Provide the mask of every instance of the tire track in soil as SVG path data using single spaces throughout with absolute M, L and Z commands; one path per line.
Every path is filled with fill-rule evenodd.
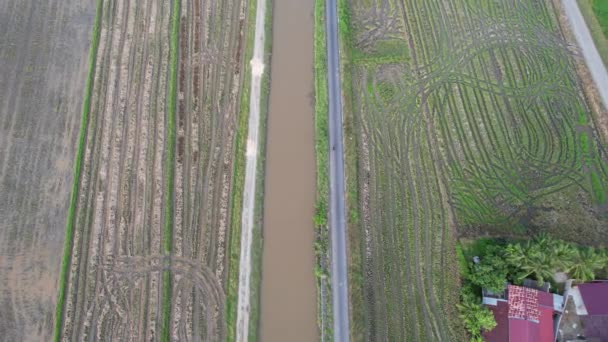
M 100 195 L 94 196 L 85 193 L 81 198 L 98 198 L 89 204 L 88 208 L 96 208 L 92 218 L 93 238 L 87 238 L 86 228 L 84 238 L 92 243 L 90 249 L 93 254 L 87 257 L 85 252 L 81 256 L 74 252 L 74 261 L 80 258 L 83 262 L 81 267 L 85 267 L 81 281 L 84 285 L 78 287 L 84 289 L 89 288 L 77 301 L 83 302 L 79 305 L 88 306 L 86 318 L 78 317 L 86 320 L 82 322 L 74 321 L 77 328 L 72 334 L 70 328 L 71 320 L 66 320 L 65 324 L 64 337 L 73 334 L 75 340 L 79 335 L 83 338 L 90 336 L 94 339 L 99 339 L 102 335 L 101 331 L 116 327 L 119 332 L 133 336 L 132 328 L 124 327 L 124 322 L 117 318 L 116 314 L 110 314 L 109 325 L 105 325 L 104 319 L 110 309 L 107 303 L 98 305 L 97 301 L 89 302 L 87 293 L 91 292 L 102 298 L 107 297 L 119 316 L 124 316 L 124 309 L 115 305 L 131 307 L 130 303 L 120 304 L 116 292 L 116 286 L 120 287 L 119 280 L 111 280 L 98 265 L 101 259 L 111 260 L 114 254 L 120 254 L 120 246 L 119 234 L 126 232 L 120 227 L 125 225 L 121 213 L 129 212 L 128 202 L 124 198 L 130 193 L 130 189 L 120 185 L 128 182 L 123 177 L 129 175 L 128 169 L 130 161 L 124 162 L 124 154 L 128 156 L 135 150 L 134 133 L 127 133 L 134 128 L 129 121 L 121 119 L 127 112 L 129 86 L 133 77 L 129 72 L 129 66 L 133 66 L 133 59 L 131 55 L 139 44 L 139 40 L 124 40 L 125 35 L 133 37 L 134 22 L 139 16 L 123 14 L 121 3 L 115 12 L 108 6 L 113 6 L 109 1 L 106 5 L 106 13 L 116 13 L 121 20 L 124 27 L 126 18 L 130 18 L 127 30 L 116 27 L 109 28 L 110 23 L 104 22 L 102 30 L 102 37 L 106 37 L 104 32 L 112 33 L 113 37 L 119 36 L 121 39 L 113 38 L 114 42 L 110 43 L 113 52 L 102 47 L 106 44 L 103 38 L 100 44 L 103 57 L 98 59 L 98 66 L 100 62 L 106 63 L 104 68 L 98 67 L 96 79 L 104 79 L 106 73 L 110 72 L 110 83 L 102 82 L 101 87 L 109 87 L 108 95 L 102 95 L 105 100 L 105 105 L 101 104 L 103 100 L 98 98 L 102 89 L 97 81 L 94 104 L 98 103 L 104 106 L 99 111 L 102 115 L 102 129 L 98 136 L 93 123 L 90 136 L 97 137 L 92 141 L 88 139 L 87 146 L 93 145 L 96 154 L 101 153 L 101 166 L 93 166 L 98 163 L 91 160 L 91 150 L 89 146 L 85 162 L 85 174 L 93 172 L 94 179 L 99 176 L 101 181 L 92 181 L 103 186 L 103 180 L 108 179 L 103 188 L 97 188 Z M 118 118 L 113 119 L 102 114 L 118 112 Z M 130 11 L 134 11 L 135 1 L 124 6 L 131 6 Z M 84 243 L 83 247 L 85 251 L 89 251 L 88 243 Z M 111 194 L 107 202 L 103 197 L 107 193 Z M 121 74 L 116 77 L 112 76 L 112 70 Z M 123 144 L 123 139 L 128 137 L 133 139 Z M 81 199 L 79 207 L 87 206 Z M 111 16 L 107 15 L 104 19 L 111 20 Z M 75 242 L 79 240 L 80 234 L 77 234 Z M 85 208 L 79 208 L 85 212 L 90 210 Z M 86 268 L 91 266 L 92 270 L 87 272 Z M 123 212 L 116 207 L 124 208 Z M 122 52 L 126 46 L 127 52 Z M 121 122 L 127 122 L 123 127 Z M 77 215 L 82 219 L 84 215 Z M 90 282 L 91 277 L 96 280 Z M 101 282 L 104 286 L 98 287 Z M 150 74 L 148 67 L 146 73 Z M 68 301 L 69 309 L 71 301 Z M 72 311 L 68 309 L 68 315 Z M 102 164 L 107 164 L 106 168 Z
M 85 146 L 82 177 L 76 211 L 76 220 L 62 334 L 64 340 L 102 339 L 107 338 L 126 340 L 158 340 L 161 321 L 161 272 L 172 272 L 171 335 L 173 339 L 196 340 L 221 340 L 225 337 L 224 306 L 224 271 L 227 260 L 225 246 L 229 214 L 228 201 L 231 188 L 236 118 L 241 85 L 240 70 L 244 35 L 242 23 L 245 18 L 245 2 L 238 0 L 219 2 L 196 0 L 184 2 L 180 32 L 176 142 L 174 216 L 172 258 L 162 257 L 161 244 L 164 198 L 163 157 L 166 137 L 165 122 L 167 80 L 169 57 L 169 4 L 161 0 L 131 0 L 127 2 L 108 0 L 103 2 L 103 15 L 93 88 L 91 114 Z
M 234 70 L 240 66 L 243 33 L 239 24 L 244 19 L 245 5 L 242 1 L 217 2 L 211 5 L 198 0 L 186 2 L 182 8 L 182 37 L 180 49 L 178 119 L 177 133 L 176 190 L 176 226 L 181 225 L 180 229 L 174 230 L 174 253 L 198 260 L 214 270 L 218 284 L 224 284 L 224 269 L 227 261 L 224 250 L 228 220 L 228 198 L 231 187 L 233 149 L 236 120 L 238 92 L 240 88 L 240 74 Z M 209 310 L 204 294 L 196 291 L 187 291 L 178 289 L 184 281 L 177 276 L 173 286 L 179 299 L 172 308 L 173 315 L 172 332 L 174 338 L 190 338 L 213 330 L 214 340 L 224 338 L 226 327 L 222 325 L 224 299 Z M 193 8 L 204 8 L 202 14 L 187 15 Z M 201 190 L 185 191 L 187 185 Z M 184 70 L 195 70 L 189 74 Z M 224 26 L 216 26 L 222 21 Z

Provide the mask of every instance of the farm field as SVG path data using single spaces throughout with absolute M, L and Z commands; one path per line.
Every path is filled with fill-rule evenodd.
M 233 177 L 235 161 L 242 151 L 236 144 L 242 115 L 240 98 L 250 16 L 248 1 L 156 0 L 98 0 L 91 56 L 92 69 L 86 87 L 84 121 L 77 160 L 81 160 L 76 194 L 68 215 L 65 267 L 60 288 L 56 340 L 225 340 L 228 334 L 226 298 L 229 291 L 229 270 L 239 266 L 230 263 L 231 219 L 233 204 Z
M 87 58 L 95 9 L 94 1 L 73 0 L 69 1 L 5 0 L 0 2 L 0 121 L 0 341 L 51 341 L 52 334 L 67 211 L 70 193 L 83 94 L 83 87 L 88 67 Z
M 543 231 L 557 238 L 593 246 L 608 240 L 608 160 L 605 139 L 596 125 L 599 116 L 590 109 L 574 64 L 579 56 L 561 32 L 558 9 L 551 0 L 340 0 L 340 9 L 345 117 L 346 161 L 349 214 L 352 335 L 355 340 L 459 341 L 464 338 L 457 311 L 459 279 L 455 248 L 457 238 L 482 236 L 527 237 Z

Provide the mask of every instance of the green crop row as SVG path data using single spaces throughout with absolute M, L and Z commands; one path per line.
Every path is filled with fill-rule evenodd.
M 166 141 L 164 167 L 165 186 L 164 191 L 164 218 L 163 241 L 164 253 L 170 256 L 172 252 L 174 212 L 174 193 L 176 129 L 175 127 L 177 104 L 177 84 L 179 60 L 179 36 L 181 9 L 181 0 L 172 0 L 170 28 L 169 73 L 167 95 L 168 99 L 166 125 Z M 171 320 L 171 303 L 172 281 L 171 273 L 168 269 L 163 272 L 162 292 L 162 296 L 161 341 L 169 341 L 171 334 L 170 324 Z
M 55 313 L 55 323 L 53 337 L 53 341 L 59 342 L 61 338 L 61 333 L 63 321 L 64 307 L 68 281 L 74 230 L 74 219 L 77 203 L 85 146 L 91 106 L 90 102 L 93 90 L 95 74 L 95 66 L 97 59 L 97 54 L 99 45 L 103 7 L 103 0 L 97 0 L 96 5 L 96 9 L 90 48 L 88 59 L 88 70 L 85 88 L 77 149 L 74 165 L 73 181 L 67 218 L 66 227 L 66 232 L 59 281 L 59 291 Z

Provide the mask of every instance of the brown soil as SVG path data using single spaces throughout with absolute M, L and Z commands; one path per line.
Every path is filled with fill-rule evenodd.
M 83 91 L 88 66 L 87 59 L 95 9 L 95 1 L 70 1 L 7 0 L 0 3 L 0 122 L 0 341 L 47 341 L 51 339 L 55 306 L 58 290 L 58 279 L 65 233 L 66 216 L 72 182 L 73 165 L 80 122 Z
M 240 64 L 235 50 L 243 38 L 238 31 L 238 22 L 244 15 L 244 2 L 239 0 L 210 2 L 199 0 L 182 0 L 181 7 L 175 146 L 173 203 L 172 252 L 167 256 L 163 249 L 166 200 L 166 128 L 169 50 L 170 0 L 131 0 L 127 1 L 104 1 L 102 26 L 80 191 L 76 213 L 77 217 L 62 334 L 71 339 L 158 340 L 162 313 L 162 273 L 168 270 L 172 275 L 171 324 L 170 336 L 174 340 L 224 340 L 226 332 L 224 313 L 225 245 L 229 215 L 228 206 L 231 185 L 234 131 L 237 120 L 240 79 L 233 69 Z

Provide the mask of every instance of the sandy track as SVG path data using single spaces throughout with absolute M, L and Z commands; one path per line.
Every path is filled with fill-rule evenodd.
M 247 341 L 249 334 L 250 295 L 251 267 L 251 256 L 253 221 L 255 206 L 255 198 L 256 178 L 259 141 L 260 109 L 262 77 L 264 72 L 264 29 L 266 10 L 266 2 L 258 0 L 256 11 L 253 57 L 251 61 L 251 87 L 249 116 L 245 171 L 245 181 L 243 193 L 243 206 L 241 220 L 241 248 L 239 266 L 239 276 L 236 333 L 236 341 Z
M 262 0 L 257 1 L 253 57 L 251 61 L 252 76 L 251 81 L 249 124 L 246 153 L 246 168 L 243 199 L 239 271 L 236 340 L 238 342 L 248 340 L 249 330 L 250 300 L 250 284 L 252 261 L 252 234 L 254 218 L 256 187 L 256 176 L 257 166 L 261 96 L 261 84 L 264 68 L 264 43 L 266 2 Z
M 73 170 L 73 165 L 80 122 L 83 91 L 88 65 L 87 60 L 95 5 L 94 1 L 58 1 L 7 0 L 0 2 L 0 147 L 0 341 L 45 341 L 51 339 L 60 265 Z
M 120 1 L 108 0 L 103 2 L 103 15 L 90 116 L 76 216 L 76 221 L 62 332 L 62 340 L 159 340 L 162 314 L 162 273 L 171 272 L 171 338 L 175 340 L 224 340 L 226 331 L 224 313 L 225 300 L 224 273 L 227 261 L 225 247 L 229 215 L 228 206 L 232 183 L 235 126 L 237 121 L 243 32 L 240 23 L 244 20 L 245 2 L 240 0 L 222 1 L 183 0 L 181 4 L 175 140 L 176 156 L 171 166 L 175 171 L 173 198 L 167 198 L 165 156 L 169 133 L 166 129 L 168 94 L 170 2 L 159 0 L 138 0 Z M 166 200 L 173 200 L 172 255 L 165 255 L 162 246 Z

